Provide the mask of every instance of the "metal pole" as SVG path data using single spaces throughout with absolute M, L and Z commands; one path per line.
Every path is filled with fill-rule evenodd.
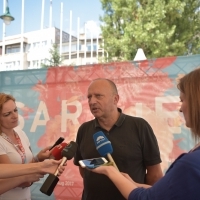
M 77 60 L 76 65 L 79 65 L 80 64 L 79 59 L 79 42 L 80 38 L 79 35 L 80 37 L 79 31 L 80 23 L 80 19 L 78 16 L 77 23 Z
M 70 24 L 69 35 L 70 33 L 69 38 L 69 63 L 71 66 L 71 52 L 72 38 L 72 12 L 70 9 Z
M 63 25 L 63 2 L 61 2 L 61 6 L 60 17 L 60 52 L 59 50 L 60 54 L 60 58 L 62 55 L 62 39 Z
M 90 64 L 94 63 L 93 62 L 93 33 L 91 29 L 90 28 L 91 34 L 91 55 Z
M 40 43 L 40 48 L 39 46 L 41 52 L 42 44 L 43 36 L 44 32 L 43 34 L 44 22 L 44 14 L 45 0 L 42 0 L 42 4 L 41 19 L 41 27 L 40 28 L 41 32 Z M 39 62 L 38 63 L 40 69 L 41 67 L 41 61 L 42 51 L 39 56 Z
M 20 47 L 21 53 L 20 68 L 23 69 L 25 68 L 24 63 L 24 50 L 23 41 L 24 27 L 24 1 L 26 0 L 22 0 L 22 6 L 21 21 L 21 46 Z
M 50 0 L 50 5 L 49 18 L 49 28 L 53 27 L 52 26 L 52 0 Z
M 103 62 L 104 60 L 105 55 L 103 54 L 105 54 L 104 50 L 105 52 L 104 47 L 104 39 L 101 41 L 103 41 L 102 44 L 103 47 L 102 52 Z
M 41 25 L 40 29 L 43 30 L 44 18 L 44 10 L 45 0 L 42 0 L 42 5 L 41 18 Z
M 4 71 L 5 65 L 3 64 L 5 64 L 4 60 L 5 62 L 4 58 L 5 60 L 5 43 L 6 29 L 4 21 L 3 23 L 2 32 L 3 30 L 2 35 L 2 67 Z M 4 0 L 3 3 L 3 13 L 7 12 L 6 11 L 6 5 L 7 7 L 6 2 L 6 0 Z
M 86 42 L 87 43 L 86 39 L 87 41 L 86 36 L 86 22 L 84 25 L 84 34 L 85 32 L 84 37 L 85 37 L 84 40 L 84 45 L 85 43 L 84 47 L 84 61 L 85 63 L 84 63 L 86 66 L 86 53 L 87 49 L 87 45 Z
M 98 54 L 99 46 L 98 48 L 99 44 L 99 34 L 97 34 L 96 43 L 96 54 L 97 64 L 98 62 Z

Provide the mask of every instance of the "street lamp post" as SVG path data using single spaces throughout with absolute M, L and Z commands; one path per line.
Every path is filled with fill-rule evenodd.
M 12 20 L 13 22 L 14 18 L 10 13 L 8 4 L 8 0 L 7 1 L 5 12 L 4 14 L 0 16 L 0 17 L 4 22 L 7 26 L 8 25 L 11 23 Z M 3 10 L 5 8 L 4 6 Z
M 14 17 L 11 16 L 9 9 L 8 4 L 8 0 L 7 1 L 5 0 L 4 0 L 3 5 L 3 12 L 4 14 L 0 16 L 0 18 L 3 20 L 4 24 L 3 22 L 3 27 L 2 31 L 3 29 L 2 40 L 2 67 L 4 66 L 4 62 L 5 50 L 5 37 L 6 29 L 5 25 L 9 25 L 11 22 L 12 21 L 14 20 Z

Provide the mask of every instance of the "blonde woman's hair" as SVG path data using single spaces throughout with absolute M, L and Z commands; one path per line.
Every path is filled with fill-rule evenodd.
M 184 94 L 188 103 L 188 111 L 190 123 L 192 134 L 195 140 L 195 141 L 199 141 L 200 137 L 200 68 L 198 68 L 181 78 L 177 86 L 180 91 Z
M 4 103 L 5 103 L 10 100 L 14 101 L 15 103 L 15 98 L 11 95 L 3 93 L 0 93 L 0 112 L 1 114 L 2 110 Z M 1 127 L 1 123 L 0 126 L 0 135 L 2 132 Z

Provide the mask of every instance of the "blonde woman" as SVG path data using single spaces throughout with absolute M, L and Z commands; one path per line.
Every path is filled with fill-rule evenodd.
M 23 131 L 17 127 L 18 125 L 18 110 L 16 106 L 14 97 L 10 95 L 4 93 L 0 93 L 0 164 L 26 164 L 32 162 L 37 162 L 42 161 L 50 156 L 50 152 L 48 147 L 38 153 L 36 157 L 34 157 L 31 151 L 29 139 Z M 0 196 L 0 200 L 9 200 L 13 199 L 18 200 L 26 199 L 27 200 L 31 200 L 30 188 L 31 182 L 27 180 L 28 181 L 21 184 L 17 187 L 6 192 Z

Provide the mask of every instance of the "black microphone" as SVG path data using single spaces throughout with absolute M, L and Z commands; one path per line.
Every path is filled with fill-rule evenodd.
M 49 174 L 49 175 L 43 184 L 40 189 L 41 192 L 49 196 L 51 195 L 53 191 L 59 180 L 58 176 L 57 178 L 58 173 L 58 169 L 57 169 L 55 173 L 53 174 Z M 63 155 L 62 162 L 61 162 L 58 168 L 61 166 L 68 160 L 72 159 L 74 156 L 76 152 L 78 144 L 72 141 L 62 150 L 61 155 L 62 153 L 62 157 Z

